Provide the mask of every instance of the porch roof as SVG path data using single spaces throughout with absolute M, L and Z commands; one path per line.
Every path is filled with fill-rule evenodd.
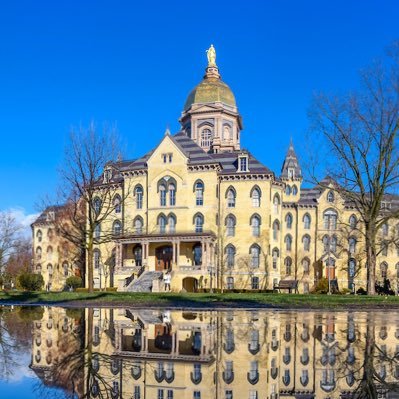
M 160 234 L 162 233 L 138 234 L 126 234 L 115 237 L 115 242 L 120 243 L 139 243 L 162 242 L 186 242 L 208 240 L 216 241 L 216 234 L 212 231 L 205 231 L 200 233 L 192 232 L 183 232 L 179 231 L 181 232 L 169 233 Z

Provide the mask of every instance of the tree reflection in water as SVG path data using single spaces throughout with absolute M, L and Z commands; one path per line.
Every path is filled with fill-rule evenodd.
M 31 326 L 31 337 L 21 335 L 21 327 L 11 331 L 5 310 L 1 313 L 0 322 L 1 331 L 0 346 L 3 356 L 4 370 L 12 368 L 16 346 L 30 339 L 32 354 L 31 368 L 43 382 L 37 388 L 39 398 L 60 397 L 61 391 L 50 388 L 62 388 L 62 396 L 69 398 L 189 399 L 194 398 L 208 399 L 245 398 L 256 399 L 285 397 L 290 398 L 394 398 L 394 392 L 399 392 L 399 315 L 351 312 L 328 313 L 324 312 L 212 311 L 183 312 L 179 311 L 108 309 L 67 310 L 59 308 L 44 308 L 35 320 L 23 321 Z M 0 378 L 5 379 L 8 372 L 3 372 Z

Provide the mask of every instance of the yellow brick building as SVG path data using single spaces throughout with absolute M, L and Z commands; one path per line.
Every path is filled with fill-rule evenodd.
M 217 289 L 232 290 L 269 290 L 282 280 L 297 280 L 299 292 L 309 293 L 320 278 L 336 279 L 339 287 L 351 290 L 366 286 L 366 268 L 362 235 L 362 224 L 355 210 L 335 190 L 334 182 L 327 179 L 314 188 L 304 188 L 302 171 L 292 143 L 290 143 L 280 174 L 276 174 L 240 146 L 240 138 L 243 125 L 232 90 L 222 81 L 216 63 L 208 64 L 204 78 L 189 94 L 180 118 L 181 130 L 173 135 L 167 130 L 157 146 L 138 159 L 114 162 L 106 165 L 101 183 L 112 186 L 115 194 L 112 200 L 114 212 L 96 228 L 97 243 L 93 260 L 95 288 L 116 287 L 120 291 L 164 291 L 165 275 L 169 270 L 171 291 L 192 291 Z M 399 253 L 395 245 L 389 245 L 390 237 L 397 230 L 394 223 L 381 230 L 381 252 L 378 257 L 377 279 L 389 277 L 393 288 L 397 288 Z M 389 206 L 398 201 L 397 197 L 389 197 L 384 205 Z M 103 205 L 99 199 L 95 204 L 100 214 Z M 100 240 L 103 235 L 112 235 L 112 239 Z M 34 245 L 37 251 L 38 243 L 34 234 Z

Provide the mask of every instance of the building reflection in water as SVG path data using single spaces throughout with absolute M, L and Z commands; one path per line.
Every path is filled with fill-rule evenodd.
M 217 399 L 332 398 L 394 398 L 399 388 L 399 314 L 388 314 L 339 312 L 335 313 L 248 311 L 173 311 L 118 309 L 86 309 L 83 323 L 67 315 L 64 309 L 47 309 L 41 322 L 34 322 L 32 368 L 43 378 L 48 378 L 76 393 L 78 397 L 97 398 L 167 399 Z

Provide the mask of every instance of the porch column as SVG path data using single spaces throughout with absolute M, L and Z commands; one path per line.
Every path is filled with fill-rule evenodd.
M 176 244 L 176 263 L 177 267 L 179 266 L 180 250 L 180 240 L 178 240 Z
M 115 264 L 116 268 L 121 268 L 122 266 L 122 262 L 121 249 L 122 245 L 121 243 L 117 243 L 116 245 L 115 252 Z
M 201 268 L 203 269 L 205 268 L 206 260 L 205 255 L 206 257 L 205 252 L 205 243 L 203 239 L 201 242 L 202 251 L 201 258 L 202 256 L 201 263 Z

